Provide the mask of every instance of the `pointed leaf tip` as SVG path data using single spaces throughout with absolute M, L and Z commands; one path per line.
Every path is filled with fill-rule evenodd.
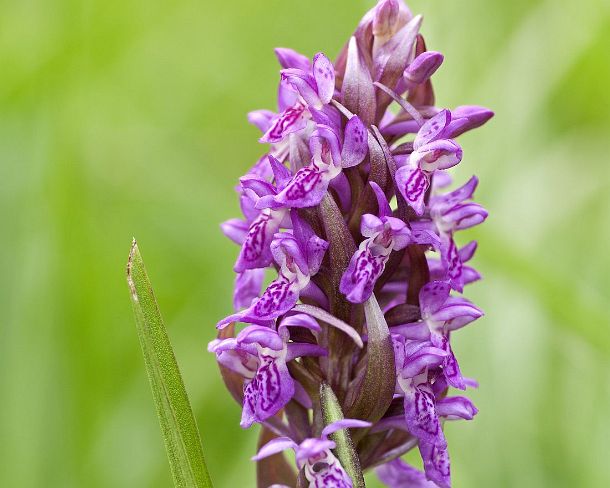
M 136 322 L 136 326 L 156 409 L 162 432 L 175 486 L 182 488 L 211 488 L 212 485 L 203 456 L 200 438 L 196 423 L 177 363 L 158 308 L 152 287 L 150 283 L 135 238 L 130 250 L 127 266 L 127 280 L 130 291 Z

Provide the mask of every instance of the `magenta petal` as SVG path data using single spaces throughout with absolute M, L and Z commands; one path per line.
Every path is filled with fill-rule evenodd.
M 242 245 L 248 233 L 249 226 L 244 220 L 233 218 L 221 223 L 221 229 L 224 234 L 230 239 L 237 244 Z
M 378 215 L 381 217 L 388 217 L 392 215 L 392 211 L 388 202 L 387 198 L 382 190 L 376 182 L 371 181 L 369 182 L 374 192 L 377 200 L 378 206 Z
M 283 214 L 282 212 L 274 211 L 270 209 L 266 209 L 260 213 L 258 217 L 252 222 L 250 226 L 234 268 L 235 272 L 240 272 L 250 269 L 266 267 L 271 263 L 271 256 L 270 244 L 275 233 L 279 230 Z
M 383 483 L 390 488 L 438 488 L 433 482 L 427 480 L 425 474 L 398 458 L 381 466 L 376 469 L 376 474 Z
M 367 133 L 366 129 L 358 116 L 354 116 L 346 123 L 344 142 L 341 154 L 341 166 L 345 168 L 352 167 L 361 163 L 368 151 Z
M 461 396 L 455 396 L 453 397 L 447 397 L 437 401 L 436 406 L 437 414 L 450 420 L 455 420 L 459 419 L 472 420 L 478 412 L 478 410 L 468 398 Z
M 286 316 L 282 321 L 279 327 L 281 329 L 284 327 L 302 327 L 312 331 L 313 332 L 318 332 L 321 330 L 320 326 L 316 320 L 310 316 L 304 313 L 297 313 L 290 315 Z M 277 331 L 281 333 L 281 330 Z
M 362 303 L 368 299 L 371 295 L 375 284 L 377 280 L 382 273 L 388 256 L 374 256 L 368 246 L 364 246 L 353 255 L 348 266 L 341 279 L 340 285 L 339 289 L 351 303 Z
M 287 350 L 286 363 L 298 357 L 311 356 L 325 356 L 329 353 L 326 349 L 316 344 L 302 343 L 296 343 L 292 342 L 287 345 Z
M 460 368 L 453 352 L 447 336 L 433 333 L 431 336 L 431 340 L 434 346 L 439 348 L 447 352 L 443 365 L 443 373 L 448 384 L 458 389 L 465 390 L 466 388 L 465 382 L 460 370 Z
M 287 449 L 294 449 L 298 446 L 293 440 L 287 437 L 279 437 L 272 440 L 259 449 L 258 454 L 251 458 L 254 462 L 279 453 Z
M 412 351 L 405 350 L 404 364 L 401 369 L 401 375 L 407 378 L 416 376 L 424 371 L 428 368 L 430 369 L 438 367 L 444 363 L 447 353 L 441 349 L 427 345 L 425 343 L 421 343 Z
M 331 178 L 328 170 L 319 168 L 313 164 L 303 168 L 301 168 L 287 185 L 274 199 L 276 203 L 284 207 L 301 208 L 314 206 L 319 204 L 327 190 Z
M 283 69 L 296 68 L 307 72 L 310 68 L 310 63 L 309 59 L 305 56 L 292 49 L 288 48 L 280 48 L 282 47 L 274 49 L 275 54 L 280 64 Z
M 285 69 L 281 71 L 282 79 L 287 81 L 289 83 L 297 90 L 308 106 L 311 106 L 317 109 L 321 109 L 324 106 L 317 92 L 316 79 L 310 74 L 298 69 Z
M 343 419 L 334 422 L 328 425 L 322 430 L 321 437 L 326 438 L 330 435 L 339 430 L 349 428 L 367 428 L 372 426 L 371 422 L 355 419 Z
M 311 275 L 315 275 L 319 269 L 326 251 L 328 249 L 329 243 L 315 235 L 314 235 L 306 242 L 306 249 L 308 272 Z
M 414 141 L 414 148 L 417 149 L 443 135 L 443 131 L 447 127 L 451 120 L 451 114 L 449 110 L 443 110 L 428 120 L 426 122 L 420 129 L 417 134 Z
M 254 344 L 264 348 L 272 349 L 276 351 L 281 351 L 284 347 L 284 342 L 276 331 L 267 327 L 256 325 L 250 325 L 242 330 L 236 337 L 237 344 L 241 347 L 244 347 L 251 344 Z
M 384 226 L 383 221 L 376 216 L 371 214 L 364 214 L 361 219 L 361 223 L 360 230 L 362 235 L 367 238 L 371 237 L 375 237 L 379 232 L 383 231 Z
M 476 106 L 460 106 L 455 108 L 452 112 L 452 118 L 458 120 L 463 120 L 466 122 L 454 127 L 452 123 L 446 134 L 446 137 L 454 138 L 465 132 L 481 126 L 493 117 L 494 112 L 484 107 Z
M 450 287 L 448 283 L 440 281 L 431 281 L 422 287 L 420 291 L 419 298 L 421 312 L 423 317 L 428 317 L 438 310 L 448 298 L 450 293 Z
M 462 262 L 467 262 L 471 260 L 475 253 L 478 245 L 477 241 L 473 240 L 459 249 L 459 255 Z
M 330 60 L 322 53 L 319 53 L 314 56 L 313 65 L 313 74 L 316 82 L 318 95 L 323 104 L 329 104 L 334 94 L 335 82 L 335 70 Z
M 441 445 L 445 442 L 438 417 L 436 413 L 434 397 L 431 391 L 423 385 L 405 391 L 404 403 L 405 413 L 405 418 L 409 432 L 420 440 L 420 442 L 428 442 Z
M 407 202 L 413 209 L 417 215 L 422 215 L 424 208 L 424 197 L 430 183 L 429 175 L 419 168 L 413 169 L 403 165 L 396 173 L 396 184 L 398 189 Z
M 288 168 L 283 164 L 279 162 L 276 158 L 269 154 L 269 162 L 272 169 L 277 189 L 281 190 L 285 187 L 292 177 L 292 174 Z
M 235 310 L 238 310 L 244 307 L 249 307 L 254 299 L 258 297 L 261 291 L 262 284 L 264 277 L 264 268 L 257 268 L 259 269 L 246 270 L 236 275 L 234 286 L 233 302 Z
M 248 113 L 248 121 L 255 126 L 264 133 L 268 130 L 271 125 L 273 120 L 276 116 L 276 114 L 268 110 L 257 110 Z
M 270 325 L 276 318 L 290 310 L 296 303 L 299 297 L 299 286 L 294 282 L 281 276 L 270 284 L 260 298 L 253 303 L 249 308 L 243 311 L 229 316 L 223 319 L 217 324 L 217 328 L 222 329 L 232 322 L 241 322 L 264 325 Z
M 478 184 L 478 178 L 474 175 L 467 183 L 455 190 L 445 195 L 434 197 L 432 206 L 433 206 L 436 212 L 442 213 L 468 199 L 471 199 Z
M 481 205 L 474 203 L 465 203 L 467 204 L 456 205 L 442 215 L 443 220 L 452 224 L 453 230 L 463 230 L 477 225 L 486 220 L 488 213 Z
M 305 116 L 306 107 L 299 103 L 286 109 L 275 118 L 266 132 L 260 139 L 260 142 L 267 143 L 276 143 L 282 141 L 286 135 L 297 131 L 303 129 L 306 125 L 307 120 Z
M 254 422 L 261 422 L 274 415 L 285 406 L 295 393 L 294 381 L 290 375 L 284 361 L 273 356 L 261 355 L 259 367 L 254 377 L 244 388 L 244 399 L 242 417 L 240 424 L 242 428 L 247 428 Z
M 421 146 L 411 156 L 412 165 L 420 167 L 422 170 L 430 172 L 440 169 L 440 170 L 447 169 L 456 165 L 461 161 L 462 155 L 462 150 L 460 146 L 452 140 L 446 139 L 439 139 Z
M 419 448 L 424 464 L 425 473 L 427 478 L 435 483 L 442 488 L 451 488 L 450 471 L 450 462 L 446 446 L 440 446 L 425 442 L 419 442 Z
M 446 276 L 452 288 L 462 293 L 464 284 L 463 272 L 463 267 L 462 262 L 453 238 L 449 236 L 443 236 L 441 249 L 442 261 L 446 271 Z

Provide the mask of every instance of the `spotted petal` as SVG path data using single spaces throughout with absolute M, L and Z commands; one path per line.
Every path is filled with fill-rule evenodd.
M 312 163 L 308 166 L 299 170 L 283 190 L 273 199 L 276 206 L 281 207 L 300 208 L 311 207 L 319 204 L 327 190 L 330 181 L 336 174 L 328 168 L 321 168 Z
M 271 263 L 272 253 L 271 255 L 270 244 L 274 235 L 279 229 L 285 214 L 283 210 L 264 209 L 255 220 L 251 223 L 234 268 L 235 272 L 242 272 L 247 269 L 262 268 L 267 266 Z
M 430 184 L 430 179 L 429 175 L 418 167 L 414 169 L 407 166 L 402 166 L 396 173 L 396 184 L 398 189 L 407 202 L 413 209 L 417 215 L 422 215 L 424 208 L 424 200 L 425 194 Z
M 345 168 L 352 167 L 360 164 L 365 157 L 368 151 L 367 131 L 364 125 L 358 116 L 354 116 L 346 123 L 343 147 L 341 153 L 341 166 Z
M 451 121 L 451 114 L 449 110 L 442 110 L 433 117 L 426 121 L 426 123 L 421 127 L 416 136 L 414 142 L 414 148 L 417 149 L 426 144 L 443 136 L 443 132 Z
M 294 381 L 289 373 L 285 362 L 281 359 L 274 356 L 261 355 L 259 367 L 254 377 L 244 388 L 244 399 L 242 415 L 240 424 L 242 428 L 247 428 L 254 422 L 261 422 L 274 415 L 288 403 L 294 394 L 295 390 Z
M 307 120 L 306 106 L 300 103 L 296 103 L 296 104 L 288 108 L 278 115 L 272 122 L 269 128 L 259 140 L 263 143 L 277 143 L 281 141 L 289 134 L 301 130 L 306 126 Z
M 421 385 L 417 387 L 406 388 L 404 399 L 405 418 L 409 432 L 422 441 L 441 445 L 446 444 L 435 408 L 435 400 L 432 391 L 425 385 Z
M 442 488 L 451 488 L 450 473 L 450 461 L 446 446 L 441 446 L 426 442 L 420 442 L 419 445 L 420 453 L 424 462 L 424 467 L 427 478 L 435 483 Z
M 374 255 L 371 251 L 370 246 L 363 246 L 353 255 L 347 268 L 341 279 L 340 286 L 341 293 L 345 294 L 347 299 L 353 303 L 362 303 L 370 297 L 377 279 L 381 276 L 387 260 L 387 256 L 381 255 Z
M 323 104 L 329 104 L 334 94 L 335 82 L 335 70 L 330 60 L 322 53 L 319 53 L 314 56 L 313 65 L 313 74 L 316 82 L 318 95 Z

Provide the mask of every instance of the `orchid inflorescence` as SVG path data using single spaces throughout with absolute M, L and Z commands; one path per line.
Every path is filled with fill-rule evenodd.
M 321 52 L 311 60 L 291 49 L 279 48 L 275 52 L 282 68 L 278 94 L 278 113 L 262 110 L 249 113 L 249 120 L 264 133 L 260 139 L 270 149 L 240 180 L 238 190 L 243 217 L 222 223 L 223 233 L 242 247 L 235 265 L 234 313 L 218 322 L 219 335 L 208 347 L 217 357 L 226 385 L 243 407 L 241 427 L 262 424 L 261 439 L 268 440 L 253 459 L 269 462 L 259 484 L 283 486 L 338 487 L 363 486 L 362 475 L 347 469 L 336 455 L 333 434 L 348 428 L 359 471 L 375 467 L 381 480 L 390 487 L 450 487 L 450 466 L 443 420 L 471 419 L 478 411 L 466 396 L 448 396 L 449 387 L 463 390 L 477 383 L 463 376 L 451 346 L 451 333 L 482 316 L 484 312 L 461 296 L 464 286 L 481 278 L 478 272 L 467 264 L 476 250 L 476 241 L 457 247 L 454 234 L 485 221 L 488 212 L 472 200 L 478 181 L 475 177 L 453 191 L 444 190 L 452 183 L 446 170 L 460 163 L 463 151 L 454 138 L 483 124 L 494 114 L 481 106 L 461 106 L 452 110 L 436 108 L 430 78 L 444 60 L 440 53 L 427 50 L 420 29 L 422 16 L 413 16 L 402 0 L 382 0 L 366 14 L 334 64 Z M 325 422 L 321 385 L 332 390 L 346 418 Z M 423 472 L 399 459 L 416 445 L 422 455 Z M 294 449 L 298 471 L 290 475 L 280 451 Z M 275 277 L 263 292 L 262 286 L 269 268 Z M 236 334 L 236 323 L 249 324 Z

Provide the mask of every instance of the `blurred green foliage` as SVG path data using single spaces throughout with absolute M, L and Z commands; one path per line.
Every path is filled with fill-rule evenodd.
M 239 213 L 233 188 L 238 178 L 261 154 L 257 130 L 246 123 L 245 113 L 256 108 L 274 108 L 278 70 L 271 47 L 289 46 L 311 55 L 318 50 L 336 54 L 372 1 L 152 2 L 142 1 L 0 0 L 0 221 L 2 225 L 0 263 L 0 487 L 168 487 L 170 476 L 135 330 L 123 271 L 132 235 L 138 238 L 196 412 L 213 481 L 217 487 L 254 486 L 254 468 L 248 459 L 254 452 L 256 428 L 244 432 L 238 427 L 239 409 L 224 391 L 212 356 L 205 351 L 216 321 L 231 310 L 232 264 L 238 250 L 221 235 L 217 223 Z M 610 485 L 610 321 L 609 314 L 610 170 L 608 165 L 610 120 L 610 4 L 606 1 L 516 0 L 512 2 L 413 0 L 412 9 L 425 15 L 424 30 L 429 48 L 443 52 L 447 59 L 435 78 L 439 106 L 477 103 L 494 108 L 497 115 L 487 126 L 461 138 L 466 156 L 457 173 L 459 181 L 476 172 L 482 180 L 477 198 L 492 211 L 487 224 L 473 233 L 481 242 L 476 262 L 486 281 L 470 286 L 468 293 L 488 315 L 456 336 L 456 350 L 465 373 L 479 378 L 482 387 L 471 395 L 481 412 L 473 422 L 447 425 L 456 487 L 601 487 Z

